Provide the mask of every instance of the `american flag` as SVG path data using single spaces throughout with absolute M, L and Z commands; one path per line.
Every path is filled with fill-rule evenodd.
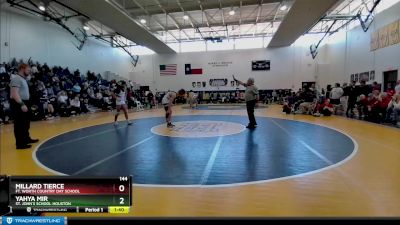
M 168 75 L 176 75 L 177 71 L 177 64 L 168 64 L 164 65 L 160 65 L 160 74 L 161 76 Z

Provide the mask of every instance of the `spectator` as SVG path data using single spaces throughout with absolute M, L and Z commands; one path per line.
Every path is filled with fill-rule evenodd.
M 70 111 L 72 115 L 79 115 L 81 112 L 81 106 L 80 97 L 78 93 L 70 102 Z
M 379 118 L 378 122 L 384 122 L 386 117 L 387 109 L 389 104 L 392 99 L 393 98 L 386 93 L 387 92 L 382 92 L 378 98 L 379 105 L 378 106 L 378 114 Z
M 377 95 L 375 94 L 379 91 L 375 90 L 374 93 L 369 94 L 368 97 L 367 116 L 366 120 L 370 121 L 371 122 L 378 122 L 379 120 L 379 95 Z
M 360 119 L 364 119 L 368 112 L 368 100 L 366 96 L 362 94 L 361 94 L 357 103 L 358 117 Z
M 399 115 L 400 117 L 400 96 L 399 94 L 395 94 L 397 95 L 394 95 L 388 105 L 387 112 L 387 121 L 391 122 L 394 125 L 400 126 Z
M 316 113 L 315 111 L 314 116 L 322 116 L 320 115 L 327 116 L 331 116 L 333 114 L 334 110 L 334 106 L 330 103 L 330 99 L 326 99 L 323 103 L 319 104 L 317 104 L 315 108 L 316 109 Z
M 5 66 L 5 63 L 1 64 L 0 65 L 0 76 L 7 73 Z
M 58 99 L 58 104 L 61 106 L 67 107 L 68 105 L 68 97 L 65 91 L 61 91 L 59 94 Z
M 388 83 L 387 86 L 387 91 L 386 89 L 387 94 L 391 97 L 395 95 L 395 90 L 393 88 L 391 83 Z
M 343 91 L 343 93 L 340 99 L 340 104 L 342 105 L 344 113 L 345 112 L 347 112 L 348 100 L 349 96 L 348 89 L 349 85 L 348 87 L 347 83 L 343 83 L 342 87 Z
M 327 85 L 325 97 L 327 99 L 331 97 L 331 93 L 332 89 L 331 85 Z
M 348 102 L 346 110 L 346 116 L 348 117 L 352 117 L 353 115 L 353 111 L 355 107 L 357 100 L 358 95 L 355 81 L 351 81 L 351 84 L 344 89 L 344 93 L 348 96 Z
M 150 108 L 151 110 L 154 104 L 154 95 L 150 90 L 149 93 L 147 95 L 148 104 L 149 104 Z
M 81 88 L 77 82 L 72 88 L 72 91 L 77 94 L 79 94 L 81 92 Z
M 381 90 L 381 85 L 379 85 L 375 80 L 372 85 L 372 91 L 375 91 L 376 90 L 380 92 Z
M 334 88 L 332 88 L 330 95 L 330 100 L 331 98 L 330 103 L 332 103 L 334 105 L 339 105 L 340 103 L 340 99 L 342 96 L 344 92 L 342 88 L 341 88 L 339 83 L 336 83 Z
M 273 100 L 272 98 L 273 102 L 275 102 L 277 101 L 277 97 L 278 97 L 277 93 L 274 89 L 272 92 L 272 96 Z
M 367 86 L 365 81 L 361 81 L 360 84 L 360 86 L 358 88 L 358 95 L 363 95 L 367 96 L 372 92 L 369 86 Z
M 8 101 L 4 99 L 0 99 L 0 125 L 3 124 L 8 124 L 11 116 L 11 112 L 10 105 Z
M 396 94 L 400 94 L 400 80 L 398 80 L 396 84 L 397 84 L 395 87 L 395 92 Z

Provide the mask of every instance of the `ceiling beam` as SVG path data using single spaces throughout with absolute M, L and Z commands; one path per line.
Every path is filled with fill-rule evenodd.
M 187 1 L 183 2 L 179 2 L 179 4 L 175 5 L 174 4 L 170 4 L 164 8 L 167 13 L 177 13 L 182 11 L 181 8 L 184 7 L 186 12 L 194 11 L 198 11 L 200 9 L 199 8 L 198 4 L 193 4 L 193 1 Z M 241 6 L 258 5 L 260 0 L 231 0 L 232 4 L 228 6 L 231 7 L 239 7 L 241 3 L 243 5 Z M 204 10 L 212 9 L 216 9 L 220 7 L 219 1 L 209 1 L 211 0 L 205 2 L 208 4 L 202 4 Z M 146 15 L 142 8 L 138 7 L 130 7 L 125 9 L 136 16 Z M 148 6 L 146 11 L 150 14 L 152 15 L 157 14 L 161 14 L 164 12 L 156 5 L 152 6 Z M 283 1 L 281 0 L 263 0 L 264 4 L 275 3 L 279 3 Z
M 156 37 L 142 26 L 132 19 L 132 16 L 127 13 L 118 6 L 114 2 L 102 0 L 84 0 L 86 1 L 78 0 L 58 0 L 62 3 L 75 10 L 108 27 L 113 30 L 117 33 L 137 44 L 144 46 L 152 50 L 157 53 L 177 53 L 163 42 Z
M 241 25 L 242 21 L 242 9 L 241 11 L 242 7 L 242 1 L 240 1 L 239 10 L 239 25 Z
M 241 25 L 254 24 L 254 18 L 247 18 L 243 19 Z M 266 18 L 260 17 L 260 20 L 263 22 L 259 22 L 259 24 L 262 23 L 272 22 L 273 21 L 273 17 L 272 16 L 268 16 L 268 18 Z M 216 22 L 214 23 L 210 23 L 210 27 L 222 27 L 221 22 Z M 180 25 L 180 29 L 185 29 L 194 28 L 189 24 L 185 25 Z M 240 25 L 238 20 L 234 22 L 232 22 L 226 23 L 227 26 L 236 25 Z M 205 24 L 200 24 L 195 27 L 198 28 L 209 27 Z M 161 31 L 160 29 L 156 28 L 152 28 L 152 32 Z M 171 29 L 171 28 L 172 27 L 168 28 Z
M 180 30 L 184 33 L 188 40 L 190 39 L 190 36 L 183 30 L 182 29 L 178 22 L 171 14 L 167 14 L 167 15 L 173 22 L 173 23 L 176 27 L 176 28 Z
M 219 9 L 221 13 L 222 23 L 223 27 L 225 24 L 224 9 L 223 11 L 221 0 L 219 0 Z
M 206 11 L 204 11 L 203 6 L 200 0 L 198 0 L 199 5 L 202 12 L 202 15 L 204 15 L 206 19 L 206 23 L 209 28 L 210 26 L 210 25 Z
M 142 10 L 144 10 L 142 11 L 146 14 L 144 15 L 150 15 L 150 13 L 136 0 L 130 0 L 135 4 Z M 127 10 L 128 12 L 130 11 L 128 10 Z
M 280 47 L 289 46 L 296 41 L 299 37 L 307 32 L 322 18 L 326 15 L 326 13 L 340 1 L 343 0 L 300 0 L 302 1 L 296 0 L 280 25 L 277 31 L 268 46 L 269 47 Z
M 255 22 L 256 23 L 258 23 L 258 21 L 262 11 L 262 8 L 263 0 L 260 0 L 260 3 L 259 3 L 257 16 Z
M 184 14 L 188 16 L 190 24 L 191 24 L 192 28 L 195 28 L 194 24 L 190 15 L 188 14 L 190 13 L 186 13 L 185 9 L 183 8 L 181 3 L 180 0 L 177 0 L 177 4 L 178 4 L 181 10 Z
M 171 35 L 175 40 L 179 42 L 179 39 L 175 37 L 173 33 L 171 32 L 165 27 L 159 22 L 161 21 L 159 21 L 155 18 L 152 19 L 163 29 L 163 30 Z

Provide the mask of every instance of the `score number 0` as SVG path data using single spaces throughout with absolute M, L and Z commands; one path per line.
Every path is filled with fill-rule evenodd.
M 125 190 L 125 186 L 121 184 L 122 185 L 119 185 L 118 189 L 120 192 L 124 192 Z M 124 205 L 125 203 L 124 204 L 125 199 L 122 197 L 119 198 L 120 202 L 120 205 Z M 128 178 L 126 177 L 120 177 L 120 181 L 128 181 Z

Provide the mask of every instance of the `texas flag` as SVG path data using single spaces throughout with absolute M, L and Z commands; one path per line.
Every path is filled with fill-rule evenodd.
M 190 64 L 185 64 L 185 75 L 199 75 L 203 74 L 203 72 L 202 68 L 192 68 L 192 65 Z

